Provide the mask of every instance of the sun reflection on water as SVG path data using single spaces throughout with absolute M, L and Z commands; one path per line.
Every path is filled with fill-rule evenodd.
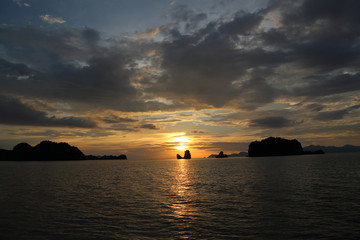
M 172 188 L 173 193 L 176 195 L 176 201 L 173 202 L 171 206 L 174 216 L 178 218 L 187 218 L 191 219 L 195 217 L 194 215 L 198 214 L 197 209 L 193 206 L 193 202 L 195 195 L 190 175 L 189 164 L 188 160 L 182 159 L 178 161 L 176 179 Z

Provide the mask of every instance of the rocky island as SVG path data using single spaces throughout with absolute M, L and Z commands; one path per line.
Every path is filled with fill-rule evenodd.
M 214 157 L 217 158 L 226 158 L 229 156 L 225 154 L 224 155 L 223 151 L 219 151 L 221 152 L 216 156 Z
M 309 151 L 304 152 L 300 142 L 296 139 L 290 140 L 278 137 L 270 137 L 259 141 L 255 141 L 250 143 L 248 150 L 248 156 L 251 157 L 274 156 L 298 155 L 309 154 L 320 154 L 325 153 L 321 151 L 317 151 L 313 152 Z
M 85 156 L 81 150 L 74 146 L 70 146 L 68 143 L 62 142 L 58 143 L 50 141 L 43 141 L 34 147 L 33 147 L 27 143 L 21 143 L 16 145 L 12 150 L 8 150 L 0 149 L 0 160 L 13 161 L 41 161 L 64 160 L 92 160 L 115 159 L 127 159 L 126 155 L 113 156 L 111 155 L 99 156 L 95 156 L 91 155 Z
M 191 155 L 189 150 L 186 150 L 184 154 L 184 157 L 181 157 L 181 155 L 177 154 L 177 159 L 191 159 Z

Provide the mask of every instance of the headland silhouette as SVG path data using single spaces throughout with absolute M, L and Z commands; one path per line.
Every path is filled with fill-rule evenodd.
M 12 150 L 8 150 L 0 149 L 0 160 L 27 161 L 42 161 L 65 160 L 94 160 L 117 159 L 127 159 L 126 155 L 112 156 L 113 155 L 96 156 L 90 155 L 86 156 L 80 149 L 74 146 L 70 146 L 68 143 L 62 142 L 58 143 L 46 140 L 47 141 L 43 141 L 34 147 L 27 143 L 20 143 L 15 146 Z

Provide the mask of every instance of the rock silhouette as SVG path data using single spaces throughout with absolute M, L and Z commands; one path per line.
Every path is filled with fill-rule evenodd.
M 21 159 L 28 160 L 35 160 L 37 154 L 36 154 L 35 150 L 32 146 L 27 143 L 20 143 L 15 146 L 12 151 L 13 158 L 16 159 L 23 160 Z
M 240 152 L 238 153 L 233 153 L 226 156 L 230 157 L 244 157 L 248 156 L 248 152 Z M 207 157 L 209 158 L 215 158 L 219 155 L 217 154 L 212 154 Z
M 277 137 L 276 138 L 272 137 L 269 137 L 269 138 L 261 140 L 260 142 L 258 141 L 251 142 L 248 149 L 248 157 L 273 156 L 299 155 L 304 154 L 302 148 L 301 143 L 296 140 L 297 139 L 289 140 Z
M 227 155 L 222 152 L 224 151 L 220 151 L 220 153 L 216 156 L 214 157 L 219 158 L 227 158 L 228 156 Z
M 118 156 L 109 155 L 99 156 L 89 155 L 85 156 L 77 147 L 71 146 L 67 143 L 63 142 L 58 143 L 50 141 L 43 141 L 34 147 L 33 147 L 27 143 L 21 143 L 16 145 L 12 150 L 8 150 L 0 149 L 0 160 L 17 160 L 21 161 L 32 160 L 42 161 L 61 160 L 97 160 L 120 159 L 127 159 L 126 155 L 122 154 Z
M 191 159 L 191 155 L 189 150 L 186 150 L 184 155 L 184 159 Z
M 71 146 L 67 143 L 63 142 L 59 143 L 48 141 L 43 141 L 34 147 L 26 143 L 22 143 L 18 144 L 14 147 L 12 151 L 6 150 L 0 150 L 0 160 L 39 160 L 43 161 L 48 160 L 84 160 L 85 156 L 77 147 Z
M 184 154 L 184 157 L 181 157 L 181 155 L 177 154 L 177 159 L 191 159 L 191 155 L 189 150 L 186 150 Z

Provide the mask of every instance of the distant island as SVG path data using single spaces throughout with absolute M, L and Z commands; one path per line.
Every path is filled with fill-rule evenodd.
M 217 154 L 213 154 L 208 157 L 209 158 L 228 158 L 228 155 L 223 153 L 223 151 L 220 151 L 219 154 L 215 155 Z
M 248 153 L 246 152 L 240 152 L 238 153 L 234 153 L 226 155 L 225 153 L 226 156 L 231 158 L 234 157 L 244 157 L 248 156 Z M 220 158 L 217 156 L 219 156 L 221 152 L 218 154 L 212 154 L 207 157 L 209 158 Z
M 8 150 L 0 149 L 0 160 L 27 161 L 40 161 L 63 160 L 91 160 L 114 159 L 127 159 L 126 155 L 113 156 L 111 155 L 99 156 L 95 156 L 91 155 L 85 156 L 81 150 L 74 146 L 70 146 L 68 143 L 62 142 L 58 143 L 46 140 L 33 147 L 27 143 L 21 143 L 16 145 L 12 150 Z
M 222 152 L 224 151 L 220 151 L 220 153 L 216 156 L 214 157 L 217 158 L 227 158 L 228 156 L 227 155 Z
M 184 157 L 181 157 L 181 155 L 177 154 L 177 159 L 191 159 L 191 155 L 189 150 L 186 150 L 184 153 Z
M 360 146 L 349 145 L 345 145 L 341 147 L 331 146 L 312 145 L 311 145 L 303 148 L 304 151 L 312 151 L 321 150 L 326 153 L 337 153 L 354 152 L 360 152 Z
M 322 150 L 318 149 L 314 151 L 304 151 L 299 141 L 295 139 L 289 140 L 283 138 L 277 137 L 270 137 L 259 141 L 255 141 L 250 143 L 248 150 L 248 156 L 251 157 L 274 156 L 298 155 L 309 154 L 321 154 L 325 153 Z

